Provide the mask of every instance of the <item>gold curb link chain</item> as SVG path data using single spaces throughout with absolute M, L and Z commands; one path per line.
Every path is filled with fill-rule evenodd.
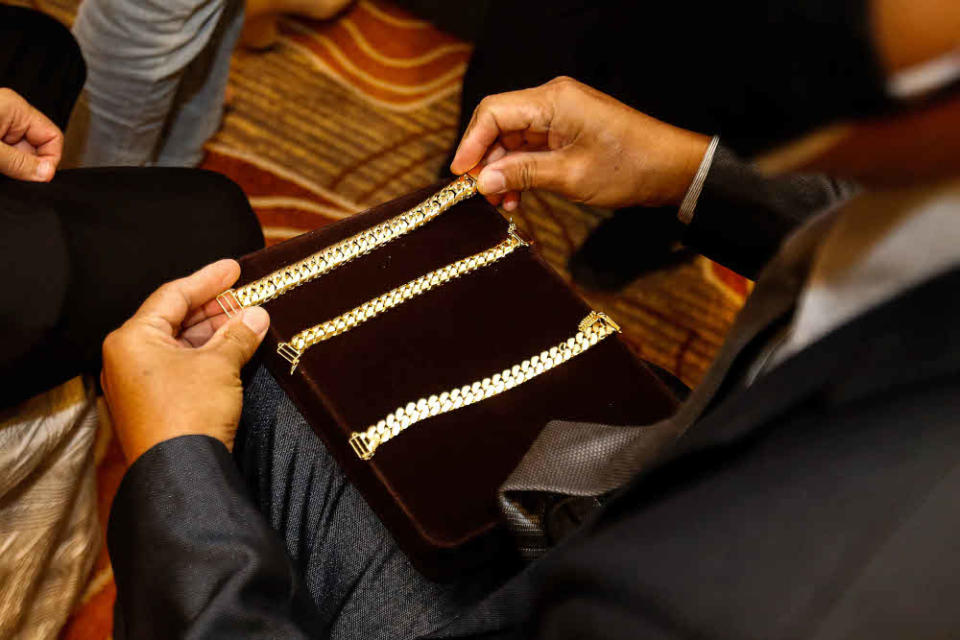
M 454 262 L 423 275 L 362 304 L 334 318 L 310 327 L 294 335 L 289 341 L 278 343 L 277 353 L 291 364 L 290 374 L 295 371 L 304 352 L 310 347 L 344 333 L 384 312 L 396 307 L 413 298 L 464 275 L 499 261 L 518 248 L 529 244 L 517 233 L 515 224 L 511 222 L 508 231 L 508 237 L 493 247 Z
M 552 369 L 590 348 L 609 336 L 620 331 L 620 327 L 605 314 L 593 311 L 579 323 L 578 332 L 567 340 L 498 373 L 466 385 L 406 404 L 361 432 L 352 432 L 349 442 L 356 455 L 363 460 L 370 460 L 378 448 L 411 426 L 430 417 L 450 412 L 504 392 Z
M 476 194 L 476 180 L 467 173 L 412 209 L 332 245 L 303 259 L 239 288 L 228 290 L 218 296 L 217 301 L 227 315 L 232 316 L 243 308 L 265 303 L 306 282 L 330 272 L 360 256 L 379 248 L 434 219 L 458 203 Z

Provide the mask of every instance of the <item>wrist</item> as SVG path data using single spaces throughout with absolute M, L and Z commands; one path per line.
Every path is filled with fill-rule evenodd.
M 710 144 L 710 137 L 654 120 L 653 127 L 648 116 L 637 114 L 643 119 L 630 128 L 633 134 L 628 138 L 632 156 L 633 176 L 630 180 L 632 192 L 625 204 L 652 207 L 670 206 L 679 207 L 696 175 L 702 160 Z
M 131 465 L 144 454 L 158 444 L 184 435 L 198 435 L 196 431 L 176 429 L 159 429 L 156 424 L 133 427 L 117 424 L 116 432 L 123 452 L 128 465 Z
M 698 167 L 697 171 L 678 208 L 677 218 L 685 225 L 689 225 L 693 218 L 700 196 L 713 162 L 713 158 L 719 143 L 719 136 L 714 136 L 710 141 Z
M 711 137 L 680 129 L 676 129 L 675 139 L 672 143 L 668 155 L 665 169 L 664 190 L 658 203 L 661 206 L 680 206 L 688 192 L 696 176 L 700 166 L 711 142 Z
M 123 453 L 128 465 L 132 465 L 135 461 L 148 451 L 156 446 L 168 441 L 187 436 L 205 436 L 219 441 L 225 445 L 228 450 L 232 450 L 233 442 L 233 429 L 209 429 L 184 426 L 181 424 L 166 426 L 159 422 L 149 424 L 127 427 L 117 424 L 116 431 Z M 192 424 L 189 420 L 183 424 Z

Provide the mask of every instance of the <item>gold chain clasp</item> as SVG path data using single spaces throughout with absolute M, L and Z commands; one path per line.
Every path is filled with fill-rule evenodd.
M 368 460 L 372 458 L 376 449 L 376 444 L 368 437 L 366 433 L 356 432 L 351 435 L 349 440 L 349 444 L 358 457 L 363 460 Z
M 242 310 L 242 306 L 237 299 L 235 293 L 234 289 L 229 289 L 218 295 L 216 299 L 219 305 L 228 318 L 232 318 Z
M 519 232 L 517 227 L 515 223 L 511 219 L 508 228 L 508 235 L 516 240 L 520 246 L 529 246 L 533 243 L 528 240 Z
M 590 327 L 596 323 L 600 323 L 607 326 L 613 331 L 619 333 L 621 329 L 620 325 L 613 320 L 606 314 L 602 312 L 592 311 L 580 322 L 578 329 L 582 332 L 586 332 Z
M 277 353 L 291 364 L 290 374 L 294 373 L 299 363 L 302 352 L 294 347 L 290 343 L 284 342 L 277 345 Z

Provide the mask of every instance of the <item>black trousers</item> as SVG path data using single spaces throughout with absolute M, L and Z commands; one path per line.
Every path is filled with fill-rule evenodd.
M 96 373 L 100 367 L 100 346 L 105 335 L 125 321 L 157 286 L 220 258 L 240 255 L 263 247 L 263 237 L 256 218 L 238 186 L 222 175 L 198 169 L 123 168 L 62 170 L 49 184 L 26 183 L 0 177 L 0 277 L 6 286 L 0 304 L 0 407 L 8 407 L 81 373 Z M 85 74 L 80 49 L 64 26 L 34 11 L 0 6 L 0 86 L 12 87 L 63 128 L 81 88 Z

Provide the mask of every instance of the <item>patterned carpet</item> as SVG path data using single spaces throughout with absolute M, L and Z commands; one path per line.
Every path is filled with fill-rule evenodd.
M 330 223 L 434 181 L 455 142 L 461 80 L 470 54 L 471 46 L 382 0 L 361 0 L 331 24 L 290 18 L 282 21 L 280 43 L 266 53 L 236 52 L 231 75 L 232 98 L 222 129 L 209 144 L 204 167 L 225 173 L 242 185 L 261 221 L 269 244 Z M 691 263 L 643 278 L 618 296 L 582 293 L 595 307 L 604 309 L 623 325 L 626 338 L 641 356 L 671 371 L 692 386 L 700 379 L 749 290 L 749 282 L 702 258 Z M 544 193 L 528 194 L 514 218 L 553 266 L 563 273 L 566 259 L 603 215 Z M 107 558 L 103 553 L 84 598 L 62 636 L 74 640 L 102 640 L 110 636 L 115 589 Z M 123 470 L 122 457 L 114 439 L 105 432 L 97 451 L 101 515 L 105 517 Z M 34 0 L 33 5 L 70 24 L 78 0 Z

